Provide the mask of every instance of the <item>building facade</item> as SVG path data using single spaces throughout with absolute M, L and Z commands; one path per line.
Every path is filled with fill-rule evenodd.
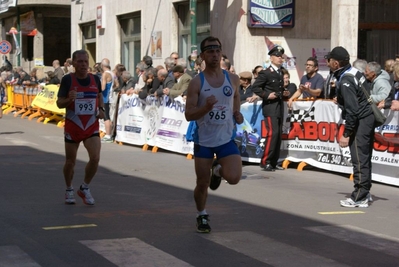
M 357 16 L 352 28 L 357 28 L 358 0 L 352 0 L 318 0 L 298 1 L 294 0 L 280 1 L 240 0 L 197 0 L 196 18 L 197 22 L 197 47 L 205 37 L 212 35 L 220 38 L 223 45 L 223 51 L 233 64 L 237 72 L 250 71 L 257 65 L 267 66 L 270 62 L 267 55 L 270 45 L 279 44 L 284 47 L 289 71 L 293 82 L 298 82 L 303 73 L 305 60 L 311 56 L 319 56 L 322 71 L 327 72 L 323 55 L 330 50 L 333 18 L 333 9 L 334 3 L 338 6 L 344 2 L 345 6 L 340 12 L 350 6 L 355 12 L 349 13 L 352 17 Z M 146 1 L 124 0 L 115 1 L 109 0 L 85 0 L 72 2 L 71 7 L 72 35 L 71 44 L 72 50 L 85 49 L 89 51 L 91 65 L 108 57 L 113 65 L 123 63 L 132 74 L 136 65 L 145 54 L 153 57 L 154 65 L 163 65 L 165 58 L 169 56 L 171 52 L 178 52 L 181 57 L 187 58 L 191 51 L 190 4 L 190 0 L 180 1 L 173 0 L 161 1 L 150 0 Z M 294 6 L 294 27 L 280 28 L 251 27 L 249 21 L 254 14 L 252 6 L 265 7 L 270 9 L 284 7 L 287 3 Z M 351 43 L 349 49 L 354 56 L 357 49 L 357 32 L 355 36 L 350 36 Z M 347 36 L 343 40 L 348 44 Z M 347 27 L 346 23 L 339 26 Z
M 399 35 L 399 2 L 394 0 L 309 0 L 305 1 L 293 0 L 166 0 L 150 0 L 144 1 L 128 0 L 0 0 L 0 32 L 2 39 L 12 43 L 12 50 L 6 55 L 14 66 L 20 65 L 27 71 L 34 67 L 41 66 L 49 68 L 54 59 L 60 60 L 61 64 L 77 49 L 85 49 L 90 53 L 90 66 L 104 58 L 109 58 L 112 65 L 122 63 L 133 74 L 136 65 L 145 54 L 153 57 L 154 65 L 162 65 L 171 52 L 178 52 L 181 57 L 187 58 L 195 47 L 206 37 L 211 35 L 219 37 L 223 45 L 223 52 L 233 64 L 237 72 L 250 71 L 257 65 L 267 66 L 269 62 L 267 54 L 272 44 L 280 44 L 285 48 L 286 60 L 285 65 L 291 73 L 291 81 L 297 83 L 304 72 L 306 59 L 311 56 L 316 56 L 319 60 L 322 76 L 328 72 L 323 56 L 334 46 L 341 45 L 347 48 L 354 61 L 357 57 L 381 63 L 399 53 L 397 46 Z M 191 44 L 192 40 L 191 15 L 194 11 L 196 15 L 196 44 Z M 190 10 L 190 5 L 196 1 L 196 10 Z M 14 27 L 18 33 L 14 36 L 11 32 Z M 266 22 L 271 25 L 263 25 L 258 22 Z
M 9 53 L 3 54 L 14 66 L 22 66 L 24 70 L 29 71 L 34 67 L 38 67 L 38 76 L 43 75 L 46 66 L 52 66 L 53 59 L 59 59 L 62 65 L 66 58 L 70 57 L 71 43 L 70 8 L 71 4 L 69 0 L 2 0 L 0 3 L 0 33 L 3 41 L 8 41 L 12 47 Z M 4 62 L 4 56 L 0 60 Z

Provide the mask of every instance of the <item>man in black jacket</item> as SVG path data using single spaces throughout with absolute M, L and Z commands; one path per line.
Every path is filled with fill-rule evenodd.
M 268 68 L 259 72 L 256 80 L 252 86 L 252 91 L 263 99 L 262 107 L 264 118 L 262 122 L 262 139 L 264 146 L 264 153 L 261 160 L 260 166 L 266 171 L 284 170 L 283 168 L 277 165 L 280 153 L 283 117 L 283 100 L 284 84 L 282 70 L 281 65 L 282 67 L 284 50 L 281 46 L 274 46 L 269 52 L 271 64 Z
M 342 118 L 345 119 L 345 128 L 342 136 L 339 140 L 339 145 L 344 148 L 349 146 L 353 168 L 354 188 L 350 198 L 340 201 L 341 206 L 350 208 L 357 207 L 368 207 L 368 203 L 372 201 L 370 193 L 371 183 L 371 160 L 374 138 L 374 116 L 370 105 L 362 89 L 362 84 L 369 93 L 370 90 L 369 85 L 361 72 L 351 66 L 349 62 L 349 54 L 345 48 L 338 46 L 333 49 L 328 55 L 329 66 L 334 76 L 337 80 L 337 102 L 342 111 Z

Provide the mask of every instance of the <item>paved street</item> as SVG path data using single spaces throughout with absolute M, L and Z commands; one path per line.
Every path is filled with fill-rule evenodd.
M 0 175 L 2 183 L 0 190 L 0 266 L 141 266 L 334 266 L 399 266 L 399 188 L 376 183 L 372 187 L 373 202 L 369 208 L 351 209 L 339 207 L 339 200 L 349 197 L 353 185 L 346 175 L 331 173 L 307 167 L 300 173 L 293 164 L 288 170 L 264 173 L 257 164 L 244 163 L 242 181 L 234 187 L 223 182 L 218 190 L 209 192 L 207 210 L 210 214 L 211 234 L 198 234 L 195 230 L 195 220 L 196 212 L 192 192 L 195 184 L 193 160 L 187 160 L 185 156 L 164 151 L 153 153 L 136 146 L 112 144 L 103 144 L 99 171 L 91 185 L 91 190 L 96 202 L 96 206 L 85 206 L 79 198 L 76 205 L 64 205 L 65 186 L 62 175 L 64 152 L 62 129 L 51 123 L 46 125 L 7 114 L 0 121 Z M 75 173 L 74 186 L 76 190 L 80 185 L 87 156 L 86 150 L 81 146 Z

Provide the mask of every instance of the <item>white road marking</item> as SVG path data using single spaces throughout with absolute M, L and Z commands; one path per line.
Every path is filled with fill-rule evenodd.
M 296 266 L 331 266 L 338 267 L 347 266 L 330 259 L 325 258 L 321 256 L 307 252 L 298 248 L 249 231 L 242 231 L 240 232 L 228 232 L 212 233 L 208 235 L 202 235 L 202 237 L 250 257 L 257 260 L 276 267 L 285 266 L 289 267 Z
M 314 232 L 320 234 L 348 242 L 356 245 L 365 247 L 369 249 L 375 250 L 390 255 L 397 257 L 399 256 L 399 239 L 394 237 L 389 236 L 350 225 L 343 225 L 339 226 L 326 226 L 312 227 L 304 228 Z
M 3 267 L 36 267 L 40 267 L 40 265 L 35 262 L 32 258 L 17 246 L 0 246 L 0 266 Z
M 115 239 L 93 240 L 84 240 L 80 242 L 104 257 L 111 262 L 120 267 L 132 267 L 155 266 L 163 266 L 186 267 L 193 266 L 185 262 L 144 242 L 136 238 L 126 238 L 122 239 Z

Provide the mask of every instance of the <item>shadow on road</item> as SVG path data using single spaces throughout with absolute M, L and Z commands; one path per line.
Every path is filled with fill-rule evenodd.
M 187 190 L 151 181 L 132 175 L 114 172 L 101 166 L 92 184 L 92 193 L 96 200 L 96 206 L 84 206 L 79 198 L 76 205 L 67 205 L 63 203 L 64 186 L 62 174 L 64 159 L 62 155 L 49 153 L 24 146 L 1 146 L 1 154 L 0 169 L 2 185 L 0 189 L 0 229 L 5 230 L 0 239 L 0 246 L 19 245 L 27 253 L 43 266 L 54 266 L 54 257 L 63 262 L 73 265 L 75 256 L 81 259 L 80 265 L 113 266 L 102 257 L 79 243 L 80 240 L 127 238 L 135 237 L 195 266 L 267 266 L 265 263 L 210 241 L 199 234 L 195 233 L 195 208 L 191 190 Z M 208 209 L 211 213 L 211 224 L 214 230 L 209 236 L 227 233 L 250 233 L 265 237 L 273 243 L 265 242 L 263 246 L 272 246 L 276 243 L 350 266 L 391 266 L 399 261 L 399 256 L 391 253 L 380 244 L 387 244 L 399 251 L 399 243 L 366 233 L 359 234 L 355 228 L 342 228 L 322 222 L 268 208 L 251 205 L 239 201 L 213 196 L 208 199 Z M 42 227 L 95 224 L 93 228 L 46 231 Z M 85 163 L 78 160 L 76 167 L 74 185 L 76 190 L 82 180 Z M 250 249 L 257 249 L 248 236 L 245 245 Z M 293 251 L 280 251 L 288 256 Z M 337 232 L 342 234 L 347 238 L 339 238 Z M 369 245 L 376 245 L 374 250 Z

